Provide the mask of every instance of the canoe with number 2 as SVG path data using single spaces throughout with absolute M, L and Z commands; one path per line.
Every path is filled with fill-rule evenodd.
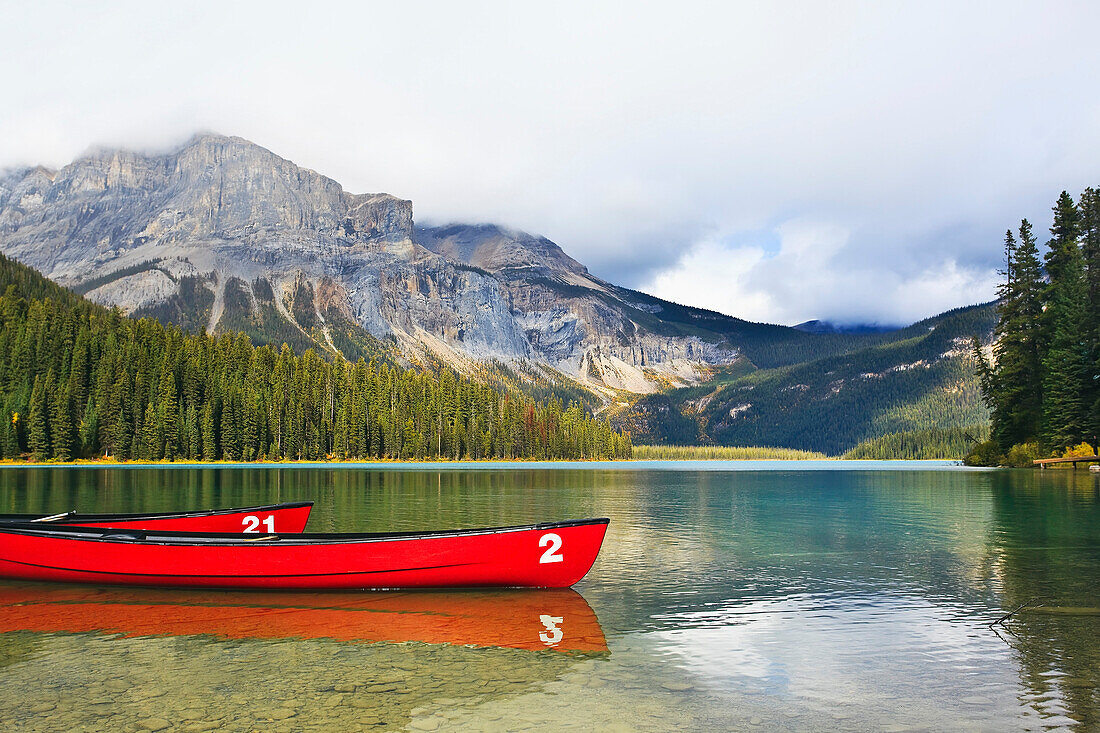
M 323 589 L 387 589 L 429 587 L 570 587 L 593 567 L 610 520 L 601 518 L 509 527 L 402 533 L 342 534 L 285 534 L 195 533 L 85 528 L 24 523 L 0 524 L 0 576 L 20 579 L 132 585 L 222 588 Z
M 313 504 L 312 500 L 248 507 L 181 512 L 132 514 L 83 514 L 72 511 L 51 515 L 21 514 L 0 514 L 0 525 L 15 523 L 50 524 L 74 526 L 183 532 L 300 533 L 305 529 Z

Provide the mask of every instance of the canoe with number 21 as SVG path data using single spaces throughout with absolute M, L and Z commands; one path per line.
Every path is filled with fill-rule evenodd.
M 23 523 L 126 529 L 152 530 L 180 532 L 239 532 L 246 533 L 303 532 L 314 504 L 311 500 L 249 507 L 162 513 L 114 514 L 84 514 L 73 511 L 50 515 L 22 514 L 0 514 L 0 524 Z
M 600 550 L 609 520 L 600 518 L 510 527 L 401 533 L 343 534 L 281 534 L 201 533 L 86 528 L 25 523 L 0 524 L 0 576 L 30 580 L 133 585 L 252 589 L 388 589 L 430 587 L 569 587 L 579 581 L 592 566 Z

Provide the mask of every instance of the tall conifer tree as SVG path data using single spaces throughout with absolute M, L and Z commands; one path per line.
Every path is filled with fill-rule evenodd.
M 37 461 L 46 460 L 50 455 L 50 449 L 48 417 L 48 408 L 46 396 L 46 387 L 41 376 L 35 376 L 30 402 L 30 410 L 28 418 L 28 447 Z
M 1085 377 L 1085 405 L 1087 412 L 1086 431 L 1094 446 L 1100 451 L 1100 372 L 1100 191 L 1091 187 L 1082 192 L 1078 208 L 1081 216 L 1081 247 L 1086 279 L 1087 299 L 1086 313 L 1087 333 L 1087 369 Z
M 1071 196 L 1063 190 L 1054 208 L 1054 220 L 1045 263 L 1050 282 L 1046 289 L 1044 327 L 1049 339 L 1042 363 L 1043 373 L 1043 439 L 1048 447 L 1057 450 L 1072 445 L 1080 440 L 1085 430 L 1085 378 L 1087 369 L 1086 294 L 1083 263 L 1079 243 L 1081 220 L 1080 214 Z
M 1030 223 L 1025 219 L 1020 224 L 1018 242 L 1010 231 L 1006 232 L 1004 281 L 998 290 L 999 298 L 998 306 L 999 320 L 995 330 L 995 367 L 982 377 L 986 383 L 985 393 L 991 412 L 992 436 L 1004 452 L 1016 444 L 1034 440 L 1039 437 L 1042 413 L 1042 378 L 1040 348 L 1040 335 L 1044 284 L 1037 246 Z

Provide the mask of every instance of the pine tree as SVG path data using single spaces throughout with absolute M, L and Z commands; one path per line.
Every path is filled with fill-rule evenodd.
M 5 401 L 3 405 L 3 409 L 0 409 L 0 457 L 7 458 L 14 458 L 18 456 L 19 449 L 17 433 L 15 428 L 16 416 L 9 407 L 9 402 Z
M 71 401 L 67 384 L 56 389 L 51 407 L 50 421 L 51 425 L 51 443 L 53 456 L 58 460 L 63 461 L 71 460 L 74 440 Z
M 187 427 L 187 446 L 186 457 L 190 460 L 196 460 L 202 457 L 202 433 L 199 415 L 193 403 L 187 406 L 184 420 Z
M 28 430 L 29 448 L 36 460 L 41 461 L 48 459 L 50 455 L 50 447 L 48 417 L 48 409 L 46 395 L 46 387 L 42 378 L 35 376 L 30 403 L 30 412 L 28 418 Z
M 173 461 L 177 456 L 179 448 L 179 425 L 178 416 L 179 408 L 176 395 L 175 380 L 170 371 L 166 370 L 162 374 L 160 389 L 160 399 L 156 414 L 160 427 L 159 431 L 163 436 L 163 447 L 158 446 L 157 455 Z
M 1057 450 L 1079 443 L 1084 434 L 1086 419 L 1084 397 L 1087 366 L 1086 307 L 1086 290 L 1082 257 L 1078 244 L 1081 218 L 1073 199 L 1064 190 L 1054 208 L 1054 220 L 1045 263 L 1050 282 L 1046 289 L 1046 307 L 1043 326 L 1048 337 L 1047 348 L 1042 360 L 1043 384 L 1042 436 L 1046 447 Z
M 1094 446 L 1100 445 L 1100 191 L 1090 187 L 1082 193 L 1078 207 L 1081 217 L 1081 247 L 1086 279 L 1087 296 L 1086 321 L 1089 327 L 1087 331 L 1087 368 L 1085 379 L 1086 434 Z
M 216 408 L 213 400 L 208 400 L 203 407 L 201 419 L 202 449 L 202 458 L 207 461 L 213 461 L 218 459 L 217 441 L 216 432 Z
M 1030 224 L 1026 219 L 1021 222 L 1019 242 L 1009 230 L 1005 238 L 1005 268 L 1002 272 L 1004 279 L 998 290 L 998 321 L 995 331 L 994 351 L 996 368 L 988 366 L 977 347 L 984 395 L 991 413 L 992 437 L 1005 452 L 1013 445 L 1035 439 L 1039 435 L 1042 412 L 1042 380 L 1039 339 L 1043 289 L 1042 274 L 1036 245 Z
M 99 409 L 94 397 L 90 395 L 87 400 L 79 426 L 79 433 L 80 451 L 83 456 L 94 456 L 98 450 L 99 420 Z
M 140 432 L 141 436 L 140 449 L 135 452 L 135 458 L 147 460 L 155 460 L 161 458 L 163 443 L 157 412 L 152 403 L 148 403 L 145 409 Z
M 130 422 L 125 410 L 120 410 L 112 423 L 108 455 L 114 456 L 118 460 L 125 460 L 131 455 L 130 448 L 132 444 L 132 431 Z

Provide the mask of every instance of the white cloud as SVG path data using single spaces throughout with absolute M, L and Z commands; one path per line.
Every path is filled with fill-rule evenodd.
M 685 253 L 675 265 L 657 274 L 651 282 L 642 287 L 645 291 L 674 302 L 702 307 L 752 320 L 765 320 L 776 311 L 770 294 L 750 288 L 748 281 L 752 272 L 767 256 L 761 248 L 751 246 L 727 248 L 714 241 L 704 239 Z
M 879 262 L 861 259 L 852 250 L 850 233 L 836 224 L 793 220 L 774 227 L 780 245 L 774 253 L 754 245 L 724 245 L 720 238 L 707 238 L 693 245 L 675 264 L 654 276 L 642 289 L 675 302 L 688 303 L 748 319 L 792 324 L 821 317 L 845 323 L 877 322 L 887 325 L 906 324 L 957 306 L 989 300 L 995 288 L 996 272 L 991 268 L 967 268 L 951 258 L 935 260 L 909 273 L 883 268 Z
M 954 3 L 680 3 L 675 7 L 569 1 L 548 6 L 502 2 L 328 3 L 303 11 L 300 3 L 197 3 L 177 8 L 155 3 L 67 4 L 7 3 L 0 31 L 3 102 L 0 106 L 0 164 L 63 164 L 92 144 L 167 146 L 199 128 L 244 136 L 338 180 L 353 192 L 385 191 L 413 199 L 418 219 L 495 221 L 547 235 L 600 275 L 632 287 L 677 278 L 681 260 L 704 241 L 749 244 L 748 234 L 794 220 L 827 223 L 849 233 L 847 243 L 824 264 L 843 287 L 831 287 L 822 274 L 816 301 L 788 292 L 763 261 L 742 293 L 747 308 L 769 303 L 773 309 L 735 314 L 788 321 L 804 301 L 806 316 L 840 317 L 857 305 L 871 308 L 859 320 L 893 317 L 880 285 L 922 282 L 954 261 L 965 290 L 950 305 L 962 304 L 999 260 L 1000 233 L 1023 215 L 1042 229 L 1058 191 L 1095 185 L 1100 154 L 1100 98 L 1087 94 L 1081 80 L 1100 76 L 1100 47 L 1093 38 L 1100 16 L 1097 3 L 1008 2 L 989 7 Z

